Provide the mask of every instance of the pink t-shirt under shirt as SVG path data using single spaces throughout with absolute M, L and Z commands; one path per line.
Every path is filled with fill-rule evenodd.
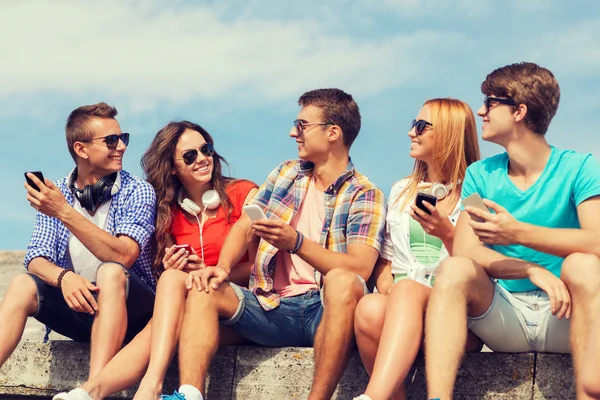
M 290 297 L 303 294 L 312 289 L 318 289 L 315 279 L 314 268 L 299 257 L 300 256 L 290 254 L 286 251 L 281 250 L 277 252 L 276 268 L 273 289 L 282 297 Z M 291 220 L 290 226 L 302 233 L 307 240 L 311 240 L 318 243 L 322 232 L 325 215 L 324 192 L 316 190 L 314 178 L 309 185 L 304 199 L 298 212 Z

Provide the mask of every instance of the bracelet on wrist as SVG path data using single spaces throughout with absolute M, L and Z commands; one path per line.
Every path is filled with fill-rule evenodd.
M 292 249 L 288 249 L 287 252 L 291 254 L 296 254 L 300 249 L 302 245 L 304 239 L 304 235 L 299 231 L 296 231 L 297 233 L 295 244 L 293 248 Z
M 62 281 L 65 275 L 69 272 L 74 272 L 70 269 L 64 269 L 59 275 L 57 279 L 57 286 L 60 290 L 61 289 L 62 283 Z

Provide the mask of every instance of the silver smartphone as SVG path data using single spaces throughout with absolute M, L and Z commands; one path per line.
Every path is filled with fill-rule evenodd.
M 247 205 L 243 207 L 244 211 L 246 212 L 253 222 L 259 219 L 265 219 L 267 218 L 262 210 L 258 205 L 252 204 L 251 205 Z
M 486 212 L 490 212 L 488 208 L 485 205 L 482 198 L 478 193 L 475 193 L 462 200 L 463 206 L 468 206 L 479 209 Z M 469 214 L 472 219 L 477 222 L 483 222 L 486 221 L 479 217 L 472 214 Z

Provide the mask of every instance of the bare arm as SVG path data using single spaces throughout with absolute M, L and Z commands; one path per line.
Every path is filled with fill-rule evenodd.
M 541 268 L 540 266 L 523 260 L 507 257 L 493 250 L 483 246 L 469 224 L 471 218 L 466 211 L 462 211 L 459 216 L 455 231 L 455 235 L 453 243 L 453 252 L 454 256 L 468 257 L 484 268 L 489 276 L 499 279 L 521 279 L 529 277 L 530 268 Z
M 44 282 L 51 286 L 57 287 L 57 280 L 59 275 L 64 269 L 56 265 L 50 261 L 43 257 L 36 257 L 30 261 L 28 267 L 28 271 L 33 274 L 40 277 Z
M 117 237 L 112 235 L 95 225 L 78 212 L 68 204 L 63 213 L 57 216 L 57 217 L 75 237 L 77 237 L 84 246 L 101 261 L 112 261 L 119 262 L 129 269 L 139 256 L 140 250 L 138 243 L 130 237 L 122 235 Z
M 297 254 L 300 257 L 323 275 L 335 268 L 341 268 L 359 275 L 364 279 L 367 280 L 371 274 L 379 253 L 375 248 L 365 244 L 351 244 L 347 246 L 347 253 L 334 252 L 324 248 L 311 240 L 305 239 Z
M 393 278 L 391 270 L 391 261 L 381 257 L 380 256 L 374 268 L 372 276 L 375 282 L 375 285 L 379 293 L 388 294 L 391 289 L 393 285 Z
M 560 257 L 564 257 L 577 252 L 594 254 L 600 257 L 600 196 L 596 196 L 582 202 L 577 208 L 578 218 L 580 223 L 581 229 L 562 229 L 542 227 L 524 223 L 520 223 L 516 233 L 516 242 L 523 245 L 545 253 L 552 254 Z
M 252 221 L 248 215 L 244 212 L 237 222 L 233 225 L 224 242 L 219 257 L 218 266 L 229 273 L 233 267 L 237 264 L 250 247 L 251 252 L 250 257 L 248 262 L 254 262 L 257 246 L 257 241 L 251 230 Z M 248 204 L 257 192 L 256 188 L 250 191 L 246 197 L 244 205 Z M 253 246 L 250 245 L 254 242 Z

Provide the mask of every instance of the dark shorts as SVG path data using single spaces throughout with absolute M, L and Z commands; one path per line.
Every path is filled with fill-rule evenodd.
M 78 342 L 89 342 L 91 338 L 91 331 L 95 316 L 89 314 L 75 311 L 69 308 L 59 288 L 49 285 L 36 275 L 28 274 L 37 285 L 38 311 L 32 316 L 55 332 L 68 337 Z M 127 280 L 126 289 L 127 329 L 125 341 L 129 341 L 144 328 L 152 316 L 155 296 L 148 286 L 137 275 L 123 267 Z

